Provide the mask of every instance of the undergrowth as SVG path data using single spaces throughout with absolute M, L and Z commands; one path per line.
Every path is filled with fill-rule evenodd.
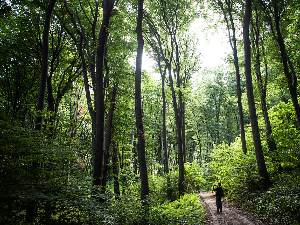
M 273 186 L 266 191 L 247 192 L 247 187 L 241 191 L 238 195 L 232 196 L 232 200 L 241 204 L 251 213 L 255 215 L 264 221 L 274 224 L 300 224 L 300 202 L 299 171 L 292 173 L 284 173 L 279 175 L 274 182 Z
M 146 207 L 143 207 L 142 201 L 136 198 L 124 197 L 117 201 L 113 200 L 108 210 L 107 209 L 107 214 L 111 215 L 111 219 L 108 223 L 115 224 L 152 224 L 154 225 L 159 224 L 163 225 L 172 224 L 203 224 L 205 215 L 203 205 L 197 194 L 187 194 L 179 199 L 171 202 L 166 201 L 166 202 L 162 204 L 158 204 L 150 199 L 147 202 Z

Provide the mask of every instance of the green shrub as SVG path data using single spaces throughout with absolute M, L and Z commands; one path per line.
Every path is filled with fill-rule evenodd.
M 276 181 L 273 186 L 268 191 L 264 192 L 260 192 L 252 193 L 252 197 L 245 201 L 244 204 L 250 212 L 257 215 L 261 218 L 271 223 L 278 224 L 299 224 L 300 218 L 300 195 L 299 180 L 300 178 L 299 173 L 300 171 L 295 171 L 292 173 L 286 174 L 284 173 L 279 175 Z
M 197 194 L 186 194 L 178 200 L 160 205 L 152 208 L 150 210 L 149 224 L 162 224 L 160 225 L 167 224 L 204 224 L 205 211 L 202 203 Z
M 163 176 L 157 175 L 159 176 L 149 176 L 149 180 L 150 194 L 152 200 L 157 202 L 162 203 L 169 200 L 173 201 L 177 199 L 179 195 L 178 179 L 179 175 L 178 169 L 176 166 L 168 175 L 164 174 Z M 185 163 L 185 176 L 184 187 L 186 193 L 194 193 L 194 192 L 204 188 L 205 183 L 205 179 L 203 177 L 203 171 L 199 165 L 195 162 L 191 163 Z
M 200 165 L 198 165 L 195 161 L 191 163 L 185 163 L 185 180 L 184 185 L 185 183 L 185 188 L 186 192 L 191 193 L 192 193 L 195 191 L 200 191 L 200 189 L 203 189 L 205 185 L 205 180 L 203 177 L 203 170 Z
M 171 202 L 166 202 L 162 204 L 158 204 L 154 202 L 149 199 L 147 202 L 147 211 L 139 199 L 127 196 L 123 196 L 119 201 L 112 200 L 106 213 L 111 215 L 110 221 L 107 220 L 106 222 L 114 224 L 145 224 L 145 223 L 154 225 L 158 224 L 162 225 L 166 224 L 203 224 L 204 219 L 205 215 L 204 208 L 197 194 L 185 194 L 181 199 Z

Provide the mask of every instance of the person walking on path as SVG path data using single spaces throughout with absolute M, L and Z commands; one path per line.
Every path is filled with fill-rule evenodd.
M 216 191 L 216 201 L 217 209 L 217 213 L 220 213 L 218 212 L 222 213 L 222 205 L 221 198 L 222 198 L 224 194 L 223 195 L 223 190 L 221 184 L 222 183 L 218 183 L 218 184 L 217 188 L 216 185 L 213 185 L 213 191 Z

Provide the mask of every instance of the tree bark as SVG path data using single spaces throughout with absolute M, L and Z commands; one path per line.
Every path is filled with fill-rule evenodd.
M 163 72 L 162 72 L 161 68 L 160 59 L 158 55 L 159 66 L 162 82 L 162 90 L 163 108 L 163 140 L 164 158 L 164 172 L 167 176 L 167 190 L 168 198 L 171 199 L 171 186 L 170 177 L 168 176 L 169 172 L 169 156 L 168 149 L 167 134 L 166 115 L 166 105 L 165 86 L 165 78 L 167 67 L 166 65 Z
M 166 71 L 167 67 L 165 65 L 164 71 L 162 72 L 160 63 L 160 59 L 158 56 L 160 75 L 161 73 L 162 85 L 162 90 L 163 108 L 163 140 L 164 158 L 164 173 L 167 174 L 169 173 L 169 167 L 168 150 L 167 137 L 166 120 L 166 104 L 165 87 L 165 79 Z
M 179 197 L 184 195 L 184 164 L 186 160 L 185 159 L 185 145 L 184 147 L 185 141 L 184 142 L 185 136 L 185 129 L 183 121 L 184 113 L 183 108 L 184 110 L 183 94 L 181 90 L 182 84 L 180 76 L 180 69 L 179 48 L 176 37 L 176 31 L 173 36 L 173 40 L 175 44 L 175 55 L 176 53 L 175 64 L 174 75 L 177 79 L 177 87 L 179 90 L 179 95 L 178 97 L 179 103 L 176 111 L 174 108 L 174 110 L 176 114 L 175 118 L 177 118 L 177 122 L 178 144 L 178 155 L 179 161 L 178 159 L 179 165 Z M 176 96 L 172 101 L 176 103 L 175 107 L 177 105 L 176 100 Z M 173 92 L 175 97 L 175 92 L 174 87 L 172 91 Z
M 111 137 L 112 135 L 113 119 L 114 115 L 115 105 L 117 90 L 117 84 L 114 85 L 111 95 L 110 106 L 110 107 L 107 118 L 106 131 L 105 141 L 104 164 L 103 174 L 102 185 L 104 193 L 106 189 L 106 185 L 108 168 L 110 152 Z
M 247 149 L 245 135 L 244 122 L 243 109 L 242 105 L 241 98 L 242 93 L 241 92 L 240 75 L 238 57 L 237 53 L 236 38 L 234 21 L 232 15 L 232 4 L 230 0 L 226 1 L 227 7 L 228 8 L 229 20 L 228 19 L 226 15 L 226 11 L 224 10 L 223 3 L 219 0 L 218 3 L 222 10 L 227 27 L 228 32 L 229 36 L 229 41 L 233 52 L 234 60 L 234 64 L 236 72 L 237 91 L 239 116 L 240 126 L 241 135 L 242 149 L 245 155 L 247 153 Z M 230 29 L 232 30 L 232 36 L 231 38 Z
M 41 131 L 42 129 L 42 111 L 44 110 L 44 106 L 46 91 L 48 71 L 49 46 L 49 33 L 51 22 L 51 17 L 55 6 L 56 0 L 50 0 L 46 13 L 45 23 L 43 32 L 42 67 L 41 74 L 40 87 L 37 107 L 38 115 L 36 119 L 35 128 L 36 131 Z M 26 210 L 26 214 L 25 218 L 27 222 L 31 223 L 34 222 L 38 209 L 38 205 L 35 199 L 32 199 L 27 205 Z M 34 160 L 30 169 L 32 174 L 36 177 L 36 180 L 40 179 L 39 178 L 39 165 L 37 160 Z
M 114 187 L 114 192 L 117 199 L 120 195 L 119 180 L 119 170 L 118 153 L 118 148 L 116 143 L 114 143 L 112 144 L 113 150 L 112 162 L 113 164 L 113 171 Z
M 174 110 L 177 130 L 178 151 L 179 165 L 179 192 L 180 196 L 184 194 L 184 184 L 183 186 L 184 178 L 184 161 L 185 149 L 183 146 L 183 137 L 185 134 L 184 130 L 183 115 L 183 108 L 182 93 L 183 92 L 179 91 L 180 99 L 177 105 L 177 100 L 172 75 L 172 71 L 174 72 L 174 78 L 177 81 L 176 86 L 180 89 L 181 82 L 179 76 L 180 68 L 180 64 L 179 49 L 178 44 L 176 40 L 177 25 L 177 17 L 173 19 L 172 24 L 170 24 L 166 11 L 167 2 L 163 1 L 159 3 L 162 9 L 162 18 L 166 27 L 166 31 L 171 41 L 169 49 L 168 50 L 168 46 L 164 50 L 161 44 L 165 44 L 165 42 L 158 31 L 154 23 L 148 15 L 144 15 L 148 23 L 150 31 L 153 35 L 157 42 L 158 43 L 154 43 L 152 36 L 147 39 L 148 42 L 159 58 L 163 60 L 165 63 L 169 73 L 169 80 L 172 91 L 173 106 Z M 172 62 L 175 63 L 176 69 L 172 70 Z M 173 55 L 177 58 L 173 61 Z
M 247 94 L 248 102 L 250 117 L 253 138 L 258 169 L 259 174 L 262 179 L 262 184 L 264 189 L 267 189 L 271 184 L 268 172 L 266 166 L 262 149 L 260 134 L 257 118 L 254 98 L 253 91 L 252 79 L 251 70 L 251 52 L 249 34 L 249 25 L 251 17 L 251 12 L 252 12 L 251 8 L 252 0 L 246 0 L 246 5 L 244 18 L 243 25 L 244 51 L 245 55 L 245 72 L 246 80 Z
M 286 48 L 282 35 L 280 27 L 280 20 L 279 11 L 277 3 L 277 1 L 274 1 L 274 5 L 275 23 L 275 27 L 277 34 L 277 41 L 279 45 L 280 49 L 280 52 L 282 60 L 284 71 L 286 77 L 288 82 L 288 86 L 294 109 L 298 124 L 298 128 L 300 128 L 300 108 L 297 96 L 297 77 L 293 68 L 291 64 L 289 69 L 288 56 L 286 50 Z
M 172 94 L 173 103 L 174 113 L 175 111 L 175 116 L 177 131 L 178 152 L 179 175 L 179 181 L 178 185 L 179 189 L 179 197 L 183 195 L 184 195 L 184 164 L 182 144 L 182 126 L 181 117 L 179 111 L 180 110 L 178 106 L 175 92 L 172 75 L 171 67 L 171 63 L 168 63 L 169 81 Z
M 42 63 L 42 67 L 41 74 L 40 87 L 38 101 L 37 107 L 38 115 L 36 119 L 35 128 L 35 130 L 37 130 L 41 131 L 42 125 L 42 115 L 41 115 L 44 108 L 45 99 L 47 82 L 48 70 L 49 47 L 49 33 L 51 21 L 52 12 L 53 12 L 56 1 L 57 0 L 50 0 L 46 13 L 46 17 L 45 22 L 43 34 L 43 42 Z
M 259 44 L 260 40 L 260 32 L 259 19 L 258 14 L 256 8 L 256 15 L 255 24 L 253 24 L 253 35 L 254 37 L 253 48 L 256 54 L 255 61 L 256 59 L 255 69 L 258 86 L 260 92 L 261 108 L 264 116 L 266 135 L 267 139 L 268 147 L 271 152 L 275 152 L 277 149 L 276 144 L 274 140 L 271 135 L 272 135 L 272 130 L 269 118 L 267 106 L 266 101 L 267 78 L 268 77 L 267 64 L 265 64 L 265 78 L 263 82 L 261 71 L 260 48 Z M 262 45 L 263 47 L 263 42 Z
M 182 144 L 182 152 L 183 162 L 186 163 L 187 161 L 186 144 L 185 126 L 185 113 L 184 109 L 185 104 L 183 98 L 183 94 L 179 89 L 179 95 L 180 109 L 181 125 Z
M 98 43 L 96 60 L 96 64 L 95 85 L 96 83 L 95 92 L 95 100 L 96 122 L 95 132 L 96 134 L 96 144 L 94 153 L 93 184 L 96 185 L 101 185 L 102 183 L 104 160 L 104 142 L 105 110 L 105 102 L 104 95 L 105 97 L 104 76 L 103 70 L 104 66 L 104 59 L 105 47 L 107 39 L 108 33 L 108 28 L 112 11 L 114 4 L 115 0 L 104 0 L 102 4 L 103 6 L 103 16 L 102 23 L 98 39 Z
M 141 199 L 144 200 L 149 194 L 149 187 L 147 167 L 146 161 L 145 142 L 143 122 L 142 108 L 141 95 L 141 72 L 143 49 L 144 43 L 142 31 L 143 11 L 143 0 L 138 0 L 138 6 L 137 29 L 136 27 L 137 35 L 137 40 L 138 44 L 136 61 L 135 82 L 135 104 L 136 122 L 138 141 L 137 147 L 138 153 L 139 168 L 140 172 L 141 188 Z

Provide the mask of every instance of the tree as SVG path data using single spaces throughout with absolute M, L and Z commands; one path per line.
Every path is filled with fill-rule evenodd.
M 56 1 L 57 0 L 51 0 L 49 3 L 46 13 L 46 17 L 45 22 L 43 34 L 43 48 L 42 61 L 42 65 L 41 76 L 39 93 L 37 109 L 38 113 L 40 114 L 36 119 L 35 129 L 41 131 L 42 125 L 42 112 L 44 108 L 45 96 L 46 92 L 46 88 L 48 73 L 48 67 L 49 47 L 49 32 L 51 21 L 51 17 Z
M 101 185 L 101 180 L 103 176 L 104 156 L 104 140 L 105 132 L 104 134 L 105 114 L 105 103 L 104 99 L 105 93 L 103 64 L 105 55 L 105 48 L 107 40 L 108 32 L 108 28 L 111 15 L 114 5 L 115 0 L 104 0 L 102 4 L 103 8 L 103 16 L 101 28 L 99 33 L 98 42 L 96 61 L 96 65 L 95 84 L 96 85 L 95 92 L 95 100 L 96 122 L 96 146 L 94 154 L 94 165 L 93 178 L 94 178 L 93 185 Z
M 42 112 L 44 109 L 45 96 L 46 92 L 46 88 L 48 72 L 48 68 L 49 48 L 49 33 L 51 21 L 52 12 L 53 12 L 56 1 L 57 0 L 51 0 L 46 11 L 46 15 L 44 28 L 43 33 L 43 42 L 42 61 L 41 78 L 40 82 L 40 86 L 38 100 L 37 110 L 39 114 L 36 119 L 35 130 L 40 131 L 42 130 Z M 26 214 L 26 218 L 27 222 L 33 222 L 37 212 L 37 204 L 34 200 L 27 205 Z M 38 162 L 34 161 L 31 170 L 33 174 L 38 174 Z
M 237 93 L 238 101 L 237 99 L 238 104 L 240 123 L 241 139 L 243 152 L 246 154 L 247 153 L 247 149 L 245 137 L 244 120 L 242 103 L 241 98 L 242 93 L 241 90 L 240 77 L 240 73 L 237 47 L 236 38 L 236 32 L 235 25 L 232 13 L 233 13 L 233 5 L 234 3 L 230 0 L 225 0 L 225 4 L 220 0 L 218 0 L 218 4 L 223 14 L 225 22 L 226 22 L 229 39 L 229 42 L 233 52 L 234 61 L 234 65 L 236 70 L 236 77 Z M 228 18 L 229 15 L 229 20 Z
M 251 69 L 251 51 L 249 35 L 249 27 L 251 16 L 252 11 L 251 7 L 252 3 L 252 0 L 246 0 L 245 15 L 244 14 L 243 27 L 244 48 L 245 56 L 245 72 L 246 80 L 247 94 L 249 110 L 251 125 L 254 144 L 257 163 L 259 175 L 261 176 L 262 180 L 263 188 L 266 189 L 271 185 L 271 183 L 268 172 L 266 166 L 262 149 L 261 141 L 256 112 L 255 104 L 254 100 L 252 80 Z
M 237 98 L 235 90 L 235 76 L 236 74 L 234 69 L 227 71 L 226 67 L 221 66 L 212 69 L 204 68 L 201 72 L 194 80 L 193 86 L 193 92 L 189 97 L 186 111 L 187 123 L 187 130 L 191 135 L 196 145 L 196 160 L 200 163 L 204 162 L 208 163 L 214 145 L 219 145 L 223 143 L 230 145 L 235 142 L 236 136 L 240 133 L 239 128 L 238 107 L 236 103 Z
M 153 11 L 145 13 L 145 18 L 147 22 L 147 34 L 146 39 L 155 55 L 156 60 L 160 59 L 159 65 L 162 61 L 168 72 L 169 84 L 172 95 L 172 101 L 176 124 L 177 133 L 178 151 L 179 177 L 179 194 L 180 196 L 184 194 L 184 162 L 186 161 L 185 144 L 185 129 L 184 110 L 185 106 L 184 99 L 184 92 L 185 86 L 197 64 L 194 63 L 197 58 L 194 53 L 189 54 L 189 52 L 195 50 L 195 48 L 191 48 L 188 44 L 192 43 L 190 37 L 186 40 L 185 32 L 188 30 L 188 26 L 197 14 L 190 1 L 167 1 L 166 0 L 149 3 L 149 9 Z M 187 64 L 190 59 L 192 64 Z
M 41 75 L 41 49 L 36 40 L 36 36 L 39 30 L 39 21 L 34 20 L 30 21 L 27 19 L 36 16 L 32 13 L 33 7 L 23 12 L 21 16 L 15 16 L 18 12 L 13 6 L 11 19 L 2 27 L 0 52 L 6 52 L 0 56 L 0 71 L 1 75 L 0 80 L 1 89 L 0 96 L 0 104 L 5 108 L 7 115 L 11 116 L 16 119 L 21 119 L 23 127 L 27 126 L 34 130 L 34 121 L 37 117 L 31 111 L 36 108 L 37 104 L 37 94 L 39 90 L 39 83 Z M 22 23 L 22 26 L 17 25 Z
M 117 92 L 118 85 L 116 84 L 114 84 L 111 94 L 111 97 L 109 110 L 107 118 L 106 132 L 105 141 L 105 146 L 104 151 L 105 149 L 104 156 L 104 161 L 103 176 L 102 183 L 103 191 L 107 190 L 106 189 L 107 176 L 109 163 L 110 151 L 110 147 L 112 139 L 113 120 L 115 108 L 115 104 Z
M 297 75 L 294 64 L 291 59 L 290 55 L 292 55 L 288 53 L 283 34 L 284 27 L 283 23 L 284 19 L 284 12 L 288 9 L 284 7 L 292 8 L 294 11 L 295 7 L 293 7 L 294 1 L 290 5 L 286 2 L 279 1 L 273 0 L 269 2 L 260 1 L 261 6 L 262 6 L 264 11 L 265 17 L 270 27 L 274 37 L 276 40 L 280 49 L 280 53 L 282 61 L 283 69 L 287 81 L 291 99 L 293 103 L 294 109 L 298 124 L 298 127 L 300 127 L 300 108 L 298 100 L 297 79 Z
M 162 66 L 160 62 L 160 58 L 158 56 L 158 63 L 161 76 L 161 82 L 162 86 L 161 88 L 162 92 L 163 106 L 163 128 L 163 140 L 164 158 L 164 171 L 167 175 L 169 172 L 169 158 L 167 137 L 167 133 L 166 116 L 166 98 L 165 89 L 165 85 L 166 67 L 165 67 L 163 72 L 162 70 Z
M 47 120 L 47 127 L 50 131 L 52 136 L 57 133 L 58 124 L 58 120 L 57 116 L 60 104 L 63 98 L 73 87 L 74 82 L 82 75 L 81 64 L 80 66 L 81 61 L 78 53 L 64 43 L 71 41 L 67 34 L 57 19 L 51 28 L 50 33 L 51 40 L 50 38 L 51 48 L 50 47 L 51 58 L 49 67 L 49 73 L 47 77 L 47 109 L 50 116 Z
M 82 9 L 84 21 L 81 18 L 76 8 L 74 13 L 69 9 L 67 1 L 65 1 L 65 8 L 71 20 L 72 28 L 68 28 L 66 23 L 64 23 L 64 27 L 71 37 L 77 48 L 82 61 L 82 65 L 87 102 L 90 115 L 92 119 L 92 142 L 93 164 L 93 185 L 101 185 L 102 183 L 104 161 L 105 113 L 105 91 L 106 85 L 104 75 L 108 77 L 109 71 L 106 67 L 104 70 L 105 55 L 107 51 L 107 47 L 108 29 L 112 12 L 115 2 L 114 0 L 105 0 L 102 5 L 103 11 L 103 16 L 98 38 L 96 36 L 96 30 L 99 13 L 99 3 L 96 1 L 94 7 L 89 3 L 91 17 L 92 16 L 93 20 L 90 19 L 84 6 L 80 3 L 79 5 Z M 88 68 L 90 71 L 93 89 L 95 95 L 94 102 L 94 108 L 93 106 L 89 84 Z M 91 29 L 91 33 L 88 37 L 85 27 L 85 25 Z M 74 30 L 79 34 L 78 38 Z M 77 21 L 75 19 L 74 15 L 75 13 Z M 84 45 L 86 49 L 82 49 Z
M 252 48 L 254 51 L 255 63 L 255 67 L 256 79 L 258 87 L 260 93 L 259 93 L 261 109 L 263 113 L 265 124 L 265 128 L 268 147 L 271 152 L 275 154 L 275 155 L 274 159 L 277 155 L 276 152 L 277 150 L 276 143 L 272 135 L 272 128 L 270 122 L 266 100 L 267 85 L 268 79 L 268 66 L 266 60 L 265 63 L 265 76 L 263 81 L 263 79 L 261 71 L 261 53 L 260 49 L 261 47 L 263 52 L 265 43 L 263 43 L 260 37 L 261 35 L 261 28 L 260 30 L 261 25 L 260 20 L 260 16 L 258 11 L 256 5 L 254 5 L 255 11 L 255 20 L 253 19 L 251 20 L 252 30 L 251 34 L 252 33 L 253 42 Z M 279 163 L 279 171 L 282 171 L 282 167 Z M 279 159 L 275 159 L 276 162 Z M 259 46 L 261 45 L 262 47 Z
M 143 15 L 143 6 L 144 0 L 138 0 L 138 8 L 137 27 L 136 32 L 137 30 L 137 40 L 138 44 L 136 61 L 135 84 L 135 104 L 136 122 L 138 142 L 137 148 L 138 152 L 138 157 L 140 174 L 141 186 L 141 199 L 144 200 L 149 194 L 149 187 L 147 167 L 146 160 L 145 145 L 145 141 L 142 110 L 141 95 L 141 81 L 142 69 L 141 71 L 142 63 L 143 49 L 144 43 L 142 31 Z

